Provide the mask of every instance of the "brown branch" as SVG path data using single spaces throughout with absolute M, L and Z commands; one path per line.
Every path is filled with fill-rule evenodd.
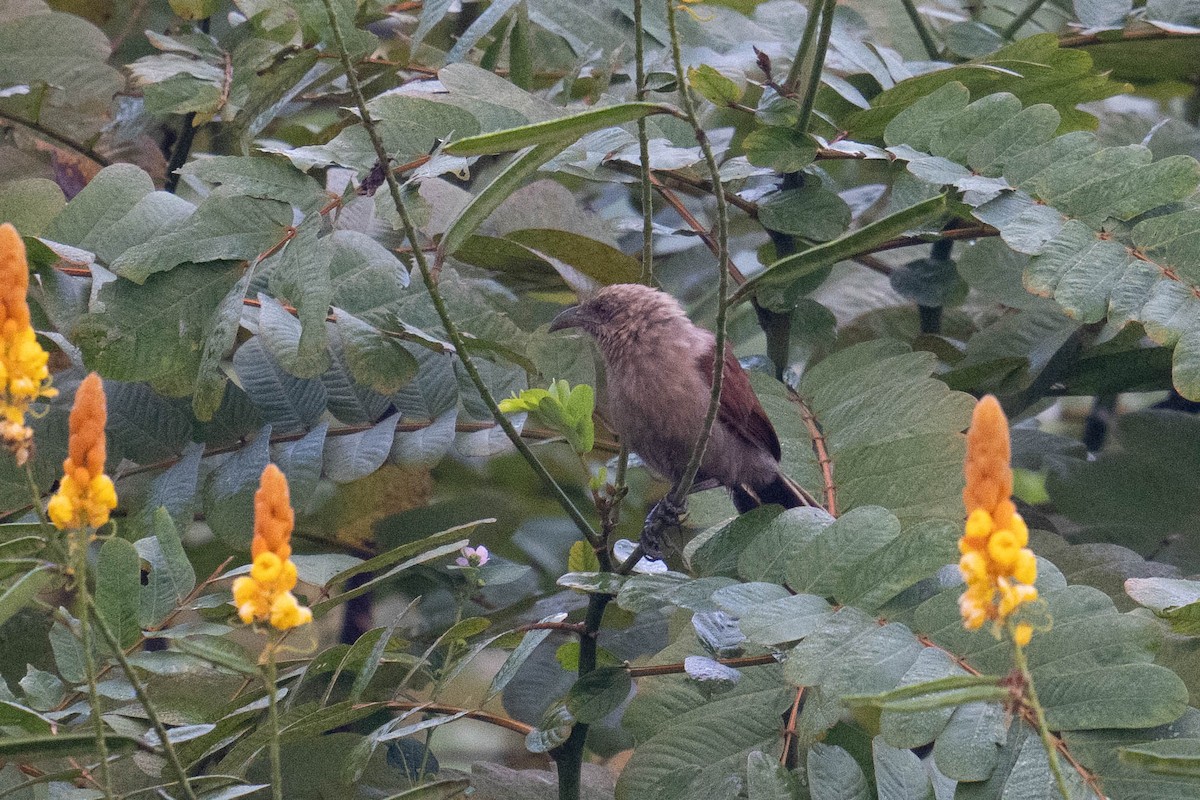
M 631 678 L 637 678 L 686 673 L 685 663 L 679 662 L 667 664 L 638 667 L 631 667 L 627 670 Z M 740 668 L 776 664 L 780 662 L 775 654 L 767 654 L 763 655 L 713 660 L 723 665 L 735 668 Z
M 386 708 L 393 710 L 412 710 L 451 715 L 462 713 L 464 717 L 481 721 L 504 728 L 522 735 L 527 735 L 536 729 L 535 727 L 519 721 L 480 710 L 466 709 L 445 704 L 401 701 L 390 701 L 385 704 Z
M 720 251 L 719 244 L 714 236 L 687 209 L 679 198 L 652 173 L 650 177 L 651 183 L 659 193 L 676 211 L 702 240 L 708 248 L 714 255 L 718 255 Z M 726 265 L 729 275 L 739 285 L 744 284 L 746 279 L 730 258 Z
M 1001 235 L 997 229 L 989 225 L 980 225 L 967 227 L 947 229 L 935 235 L 928 236 L 920 235 L 899 237 L 881 243 L 864 251 L 858 255 L 863 255 L 895 249 L 932 244 L 939 241 L 973 239 L 996 236 Z
M 783 745 L 780 761 L 781 765 L 788 767 L 791 760 L 791 752 L 797 735 L 796 725 L 806 687 L 800 685 L 796 692 L 794 700 L 789 712 L 784 732 Z
M 822 476 L 825 499 L 825 507 L 831 516 L 837 516 L 836 486 L 834 481 L 832 461 L 827 446 L 826 438 L 814 413 L 801 396 L 794 391 L 789 390 L 788 394 L 789 398 L 797 407 L 809 434 Z
M 0 121 L 17 125 L 28 129 L 42 138 L 80 154 L 102 167 L 110 166 L 113 162 L 100 154 L 90 147 L 69 138 L 36 122 L 20 118 L 0 111 Z

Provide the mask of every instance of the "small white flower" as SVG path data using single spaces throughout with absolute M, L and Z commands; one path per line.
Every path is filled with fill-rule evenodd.
M 475 548 L 468 546 L 461 549 L 462 556 L 456 559 L 455 564 L 461 567 L 478 567 L 487 563 L 489 559 L 489 552 L 485 546 L 481 545 Z

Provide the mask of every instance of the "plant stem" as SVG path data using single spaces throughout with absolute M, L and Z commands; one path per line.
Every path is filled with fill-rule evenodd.
M 569 737 L 554 754 L 558 774 L 559 800 L 579 800 L 581 789 L 581 773 L 585 746 L 589 725 L 578 722 L 573 728 Z M 598 649 L 597 637 L 607 604 L 614 598 L 610 595 L 590 594 L 587 613 L 584 621 L 585 633 L 580 636 L 580 646 L 578 675 L 581 677 L 596 669 Z
M 280 733 L 277 691 L 277 666 L 275 660 L 275 640 L 272 634 L 272 639 L 267 648 L 267 659 L 264 668 L 264 680 L 268 693 L 268 716 L 270 729 L 269 756 L 272 779 L 271 784 L 273 800 L 284 800 L 283 789 L 280 744 Z
M 558 483 L 524 441 L 509 419 L 502 413 L 469 354 L 467 343 L 450 316 L 425 255 L 418 244 L 417 230 L 402 198 L 399 184 L 392 170 L 387 168 L 391 162 L 370 112 L 353 64 L 349 56 L 331 0 L 322 0 L 331 26 L 335 44 L 364 129 L 370 139 L 405 234 L 413 248 L 412 257 L 418 268 L 435 310 L 458 357 L 468 375 L 496 422 L 581 532 L 594 547 L 601 545 L 601 538 Z
M 96 747 L 100 762 L 101 785 L 106 798 L 114 798 L 108 752 L 98 690 L 97 669 L 94 651 L 94 639 L 90 617 L 92 601 L 86 582 L 87 549 L 86 545 L 87 529 L 72 532 L 84 538 L 84 544 L 72 549 L 74 557 L 73 567 L 80 602 L 79 613 L 80 639 L 84 654 L 84 662 L 91 718 L 96 741 Z
M 806 65 L 809 61 L 809 51 L 815 36 L 822 6 L 823 0 L 813 0 L 812 5 L 808 12 L 804 31 L 798 44 L 797 50 L 786 78 L 782 86 L 787 92 L 792 93 L 806 74 Z
M 682 109 L 700 147 L 712 182 L 712 190 L 716 203 L 718 252 L 717 257 L 718 290 L 712 385 L 708 408 L 702 430 L 693 447 L 687 467 L 669 497 L 676 506 L 682 506 L 701 466 L 708 441 L 718 413 L 724 374 L 724 357 L 727 334 L 726 326 L 727 314 L 728 272 L 725 265 L 729 259 L 728 236 L 728 210 L 718 165 L 706 133 L 700 124 L 683 69 L 680 41 L 676 21 L 676 0 L 666 0 L 667 21 L 672 55 L 672 62 L 678 84 Z
M 196 129 L 195 120 L 197 115 L 194 111 L 184 115 L 179 135 L 172 150 L 165 172 L 164 191 L 175 194 L 181 177 L 177 171 L 185 165 L 195 138 Z M 210 26 L 210 18 L 204 18 L 198 22 L 198 30 L 204 34 L 208 33 Z
M 901 0 L 902 4 L 914 27 L 925 49 L 931 60 L 937 60 L 940 56 L 938 47 L 931 34 L 921 18 L 913 0 Z
M 1014 645 L 1014 661 L 1025 683 L 1028 703 L 1034 712 L 1042 743 L 1046 751 L 1050 769 L 1063 800 L 1071 800 L 1070 793 L 1059 763 L 1056 743 L 1046 723 L 1043 707 L 1038 699 L 1023 647 L 1015 641 L 1014 629 L 1010 622 L 1007 628 Z
M 820 22 L 819 31 L 811 49 L 811 53 L 806 51 L 804 60 L 808 65 L 804 74 L 806 79 L 801 98 L 801 106 L 796 129 L 802 132 L 806 132 L 810 121 L 820 83 L 823 66 L 831 35 L 834 9 L 837 0 L 814 0 L 814 9 L 810 14 L 816 14 L 816 8 L 820 3 Z
M 640 117 L 637 122 L 640 160 L 640 187 L 643 218 L 643 237 L 641 282 L 647 285 L 653 285 L 653 236 L 652 232 L 653 210 L 653 199 L 649 155 L 647 121 L 645 117 Z M 638 101 L 644 101 L 647 95 L 646 84 L 643 19 L 643 0 L 634 0 L 635 52 L 635 96 Z
M 198 800 L 187 773 L 168 735 L 168 731 L 161 721 L 135 670 L 122 649 L 121 644 L 98 611 L 93 598 L 89 594 L 86 598 L 88 611 L 93 613 L 95 622 L 110 650 L 125 674 L 152 727 L 159 738 L 166 759 L 172 768 L 187 800 Z
M 1045 2 L 1045 0 L 1032 0 L 1025 8 L 1004 30 L 1001 35 L 1003 39 L 1011 39 L 1019 30 L 1040 8 Z

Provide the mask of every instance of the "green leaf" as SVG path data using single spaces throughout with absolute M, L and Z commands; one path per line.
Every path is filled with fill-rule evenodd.
M 318 209 L 330 199 L 319 183 L 283 160 L 266 156 L 201 156 L 180 167 L 179 173 L 184 176 L 193 175 L 211 184 L 224 186 L 228 193 L 263 199 L 276 200 L 292 204 L 307 212 Z
M 314 616 L 319 616 L 331 608 L 370 591 L 378 585 L 415 566 L 449 555 L 458 551 L 470 542 L 466 538 L 448 544 L 434 547 L 423 552 L 419 550 L 427 545 L 425 541 L 419 542 L 418 554 L 363 583 L 312 605 Z M 366 569 L 373 569 L 367 566 L 375 559 L 371 559 L 353 567 L 354 573 L 347 569 L 340 575 L 355 574 Z M 329 583 L 337 583 L 336 576 Z
M 95 752 L 97 739 L 94 734 L 90 733 L 63 733 L 52 735 L 14 736 L 0 738 L 0 756 L 13 757 L 24 759 L 55 758 L 64 758 Z M 127 752 L 136 748 L 137 740 L 128 736 L 113 734 L 105 734 L 104 739 L 106 747 L 110 753 Z
M 861 767 L 851 754 L 839 746 L 817 742 L 810 748 L 807 761 L 808 783 L 812 800 L 870 800 L 870 790 Z
M 851 221 L 851 212 L 849 207 L 837 194 L 815 183 L 799 189 L 785 190 L 766 199 L 759 204 L 759 221 L 768 229 L 798 236 L 817 241 L 829 241 L 843 234 Z
M 90 312 L 77 322 L 73 338 L 83 352 L 86 364 L 111 379 L 130 381 L 146 381 L 165 395 L 186 395 L 192 391 L 201 362 L 201 353 L 210 334 L 210 323 L 243 273 L 240 267 L 221 264 L 196 266 L 151 276 L 142 286 L 123 279 L 110 280 L 93 289 L 94 297 Z
M 50 734 L 54 728 L 54 722 L 31 709 L 12 701 L 0 700 L 0 726 L 18 728 L 30 734 Z
M 336 312 L 341 340 L 343 344 L 348 370 L 355 381 L 380 393 L 389 395 L 395 393 L 416 376 L 419 366 L 416 359 L 399 339 L 384 333 L 365 323 L 346 312 L 338 310 Z
M 678 114 L 674 108 L 661 104 L 641 102 L 631 102 L 596 108 L 546 121 L 504 130 L 463 138 L 449 143 L 442 149 L 448 154 L 462 156 L 488 155 L 517 150 L 535 145 L 554 143 L 566 145 L 593 131 L 624 124 L 652 114 Z
M 1141 745 L 1121 748 L 1119 752 L 1121 760 L 1126 763 L 1138 765 L 1157 773 L 1195 777 L 1200 777 L 1200 739 L 1177 739 L 1153 742 Z
M 1001 746 L 1006 743 L 1009 725 L 1003 708 L 1000 704 L 979 702 L 962 705 L 954 711 L 944 730 L 937 738 L 933 752 L 935 762 L 939 770 L 948 777 L 960 781 L 979 781 L 987 779 L 995 769 L 1001 754 Z
M 203 505 L 207 523 L 218 537 L 242 550 L 248 550 L 252 537 L 254 495 L 257 490 L 261 475 L 269 460 L 270 425 L 261 429 L 253 441 L 222 461 L 205 479 Z
M 519 0 L 498 0 L 490 5 L 485 11 L 477 16 L 459 38 L 446 57 L 448 64 L 463 60 L 475 44 L 498 24 L 503 16 L 515 6 Z
M 770 758 L 761 751 L 755 750 L 748 755 L 746 769 L 748 795 L 750 800 L 791 800 L 799 794 L 799 784 L 797 778 L 774 758 Z
M 333 292 L 330 273 L 330 264 L 333 251 L 329 238 L 317 239 L 316 225 L 303 225 L 287 245 L 278 263 L 270 272 L 270 289 L 279 297 L 289 300 L 295 308 L 300 327 L 298 339 L 294 342 L 295 360 L 291 362 L 280 360 L 297 377 L 313 377 L 329 367 L 329 356 L 326 350 L 326 323 Z M 272 348 L 278 358 L 279 350 Z
M 816 154 L 816 145 L 808 136 L 792 127 L 776 126 L 767 125 L 756 129 L 746 136 L 742 143 L 748 161 L 755 166 L 766 167 L 782 173 L 787 172 L 797 172 L 814 161 Z
M 553 631 L 549 629 L 538 629 L 527 631 L 519 644 L 508 657 L 493 677 L 488 693 L 488 699 L 492 698 L 501 692 L 516 675 L 518 671 L 538 647 Z M 566 617 L 566 613 L 559 613 L 544 618 L 538 621 L 543 623 L 562 622 Z
M 139 616 L 139 624 L 146 628 L 156 627 L 187 598 L 196 585 L 196 575 L 184 549 L 174 523 L 167 509 L 161 506 L 153 513 L 153 538 L 142 539 L 135 544 L 139 553 L 151 566 L 147 581 L 141 592 Z
M 118 538 L 110 538 L 101 546 L 96 569 L 96 585 L 95 600 L 97 613 L 101 616 L 122 647 L 127 648 L 138 642 L 141 637 L 139 614 L 141 588 L 140 579 L 140 557 L 132 543 Z
M 741 100 L 742 90 L 732 80 L 725 76 L 709 65 L 702 64 L 698 67 L 689 67 L 687 71 L 687 81 L 693 89 L 712 103 L 720 107 L 729 106 Z
M 1104 728 L 1143 728 L 1172 722 L 1185 712 L 1188 705 L 1188 691 L 1182 680 L 1169 669 L 1151 664 L 1123 664 L 1073 671 L 1060 675 L 1040 674 L 1036 676 L 1038 694 L 1046 713 L 1047 724 L 1054 730 L 1070 730 Z
M 251 654 L 241 645 L 227 638 L 203 635 L 174 639 L 174 647 L 183 652 L 215 665 L 227 668 L 243 675 L 258 675 L 260 671 Z
M 0 185 L 0 222 L 9 222 L 24 236 L 36 236 L 41 234 L 47 225 L 66 205 L 62 190 L 52 181 L 42 178 L 27 178 L 29 179 L 8 181 Z
M 864 226 L 837 239 L 780 259 L 742 285 L 730 298 L 731 303 L 740 302 L 753 295 L 764 293 L 787 294 L 789 288 L 802 278 L 867 250 L 876 245 L 900 235 L 910 229 L 941 215 L 947 208 L 948 196 L 938 195 Z
M 529 228 L 512 231 L 505 235 L 504 239 L 516 243 L 542 258 L 549 257 L 549 262 L 553 265 L 560 262 L 605 285 L 620 283 L 635 282 L 639 276 L 641 267 L 639 260 L 623 253 L 612 245 L 569 231 L 550 229 Z
M 73 140 L 86 141 L 95 136 L 108 124 L 112 98 L 125 85 L 121 73 L 107 63 L 111 48 L 109 40 L 101 30 L 80 16 L 52 10 L 40 0 L 26 0 L 8 7 L 0 24 L 0 74 L 5 88 L 24 85 L 30 87 L 30 93 L 0 98 L 0 110 L 7 116 L 39 123 Z M 44 46 L 51 42 L 60 43 L 51 55 Z
M 327 404 L 327 393 L 321 381 L 315 378 L 303 379 L 289 374 L 268 352 L 261 335 L 253 337 L 238 348 L 233 358 L 233 366 L 246 393 L 261 412 L 264 419 L 281 432 L 289 432 L 308 429 L 316 425 Z
M 0 594 L 0 625 L 7 621 L 22 609 L 43 590 L 53 584 L 57 578 L 56 571 L 51 565 L 43 565 L 35 568 L 23 574 L 5 588 Z
M 622 584 L 626 580 L 625 576 L 604 572 L 570 572 L 559 577 L 556 581 L 557 585 L 590 594 L 610 594 L 616 596 Z
M 343 436 L 330 436 L 326 438 L 324 449 L 324 472 L 335 483 L 348 483 L 374 473 L 384 464 L 391 450 L 399 414 L 392 414 L 368 429 Z
M 567 566 L 568 572 L 598 572 L 600 568 L 598 557 L 590 544 L 582 539 L 571 544 L 568 556 Z
M 832 609 L 824 599 L 808 594 L 789 594 L 779 585 L 766 583 L 746 583 L 726 587 L 713 593 L 712 600 L 720 607 L 738 618 L 739 628 L 748 640 L 760 645 L 773 646 L 800 640 L 812 633 L 832 613 Z
M 892 747 L 885 742 L 881 736 L 876 736 L 872 741 L 872 757 L 874 769 L 874 777 L 879 800 L 934 800 L 934 792 L 929 776 L 917 755 L 909 750 Z
M 868 563 L 877 552 L 900 535 L 900 524 L 898 519 L 884 508 L 863 506 L 848 511 L 826 527 L 815 537 L 793 550 L 789 558 L 788 585 L 795 591 L 844 599 L 861 563 Z
M 668 790 L 692 783 L 701 768 L 722 776 L 742 770 L 751 751 L 774 751 L 780 734 L 779 715 L 784 713 L 794 698 L 795 690 L 782 682 L 779 664 L 741 669 L 742 680 L 716 695 L 710 687 L 682 675 L 661 676 L 639 683 L 638 692 L 624 713 L 624 725 L 637 737 L 638 745 L 617 782 L 617 800 L 663 797 Z M 654 657 L 653 663 L 673 663 L 704 652 L 690 633 Z M 724 732 L 714 737 L 713 730 Z
M 465 245 L 470 237 L 479 227 L 528 177 L 536 172 L 541 166 L 560 153 L 569 145 L 570 141 L 552 141 L 534 146 L 516 156 L 485 186 L 467 203 L 447 227 L 439 243 L 439 254 L 452 255 Z
M 1177 633 L 1194 636 L 1200 635 L 1200 581 L 1166 578 L 1132 578 L 1125 582 L 1125 589 L 1133 599 L 1169 622 L 1171 629 Z
M 200 263 L 224 260 L 251 261 L 283 240 L 292 220 L 292 208 L 283 203 L 240 196 L 229 196 L 215 190 L 182 225 L 125 251 L 111 264 L 114 273 L 142 285 L 154 273 L 166 271 L 186 262 Z
M 573 685 L 565 697 L 565 704 L 577 722 L 585 724 L 598 723 L 619 707 L 629 695 L 632 685 L 632 680 L 627 669 L 623 667 L 608 667 L 596 669 L 580 677 Z

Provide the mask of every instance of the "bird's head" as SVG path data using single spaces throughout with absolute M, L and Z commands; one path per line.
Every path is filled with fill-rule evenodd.
M 686 314 L 677 300 L 665 292 L 639 284 L 615 284 L 603 288 L 579 304 L 566 309 L 556 316 L 549 327 L 550 332 L 576 327 L 592 335 L 605 351 L 611 346 L 635 342 L 657 328 L 687 322 Z

